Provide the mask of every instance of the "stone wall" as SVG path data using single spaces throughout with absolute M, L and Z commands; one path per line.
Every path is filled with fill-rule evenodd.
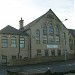
M 11 60 L 8 64 L 8 66 L 15 65 L 23 65 L 34 64 L 43 63 L 55 61 L 64 61 L 65 60 L 65 56 L 52 56 L 48 57 L 36 57 L 31 59 L 27 58 L 23 60 Z M 67 60 L 73 59 L 74 57 L 74 55 L 67 55 Z

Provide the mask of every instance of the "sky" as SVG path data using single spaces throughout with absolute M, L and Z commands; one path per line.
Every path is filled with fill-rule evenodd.
M 7 25 L 11 25 L 11 26 L 16 28 L 19 29 L 19 21 L 21 18 L 21 16 L 24 21 L 24 26 L 26 25 L 37 18 L 44 14 L 50 9 L 54 10 L 53 11 L 57 16 L 63 23 L 67 28 L 71 29 L 75 29 L 74 14 L 74 0 L 0 0 L 0 29 L 1 29 L 7 26 Z M 69 20 L 65 21 L 63 20 L 67 19 Z

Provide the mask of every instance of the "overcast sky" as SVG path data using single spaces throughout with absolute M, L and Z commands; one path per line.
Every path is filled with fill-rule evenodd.
M 75 29 L 74 16 L 74 0 L 0 0 L 0 29 L 4 28 L 5 26 L 10 25 L 18 29 L 19 29 L 19 21 L 21 18 L 22 17 L 24 21 L 24 26 L 32 21 L 37 18 L 44 14 L 51 8 L 53 11 L 58 17 L 62 22 L 63 20 L 63 22 L 67 28 L 74 29 Z M 69 19 L 66 21 L 64 21 L 64 19 Z

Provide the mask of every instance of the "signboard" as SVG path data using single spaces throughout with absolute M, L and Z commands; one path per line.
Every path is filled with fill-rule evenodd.
M 47 45 L 47 48 L 58 48 L 58 45 Z

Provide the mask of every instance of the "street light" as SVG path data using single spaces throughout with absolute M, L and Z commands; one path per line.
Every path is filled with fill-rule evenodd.
M 64 25 L 62 25 L 62 41 L 63 49 L 65 52 L 64 51 L 65 55 L 65 63 L 67 59 L 67 49 L 66 51 L 65 46 L 64 35 L 65 35 L 64 32 Z M 66 19 L 61 22 L 63 23 L 65 21 L 69 20 L 67 19 Z

